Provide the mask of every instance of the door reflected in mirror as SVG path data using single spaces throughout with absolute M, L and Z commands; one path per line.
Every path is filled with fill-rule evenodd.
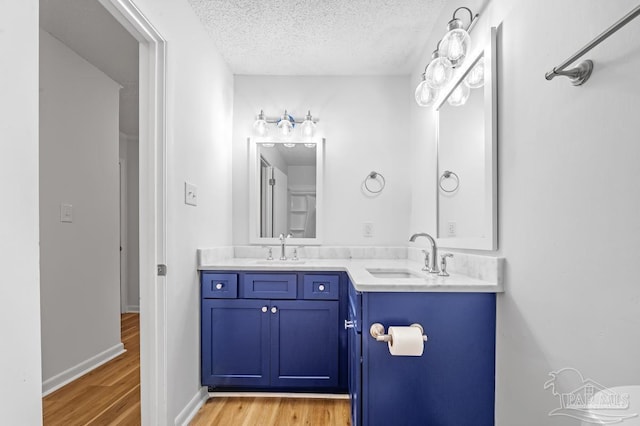
M 315 144 L 262 144 L 257 147 L 260 161 L 260 237 L 270 238 L 290 234 L 295 238 L 316 238 L 316 148 Z
M 280 140 L 276 138 L 258 138 L 249 140 L 250 167 L 249 239 L 252 244 L 279 244 L 278 236 L 291 234 L 287 244 L 309 245 L 321 243 L 322 229 L 322 211 L 323 151 L 324 139 L 318 138 L 305 139 L 301 141 L 289 140 Z

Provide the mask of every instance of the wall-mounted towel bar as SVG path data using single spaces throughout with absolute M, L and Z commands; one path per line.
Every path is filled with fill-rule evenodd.
M 590 76 L 593 69 L 593 62 L 590 60 L 585 60 L 579 63 L 576 67 L 566 70 L 565 69 L 574 62 L 603 41 L 621 28 L 640 14 L 640 5 L 632 10 L 626 15 L 594 39 L 573 55 L 556 67 L 545 74 L 545 79 L 550 80 L 557 76 L 565 76 L 570 78 L 571 83 L 575 86 L 581 85 L 587 81 Z

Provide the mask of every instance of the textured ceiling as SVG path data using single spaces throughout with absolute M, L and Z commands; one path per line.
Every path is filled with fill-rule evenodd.
M 423 50 L 434 23 L 447 0 L 194 0 L 188 0 L 204 25 L 234 74 L 289 75 L 378 75 L 409 74 Z

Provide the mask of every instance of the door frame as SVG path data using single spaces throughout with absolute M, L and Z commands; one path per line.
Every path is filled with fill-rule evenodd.
M 120 261 L 120 312 L 125 314 L 128 310 L 128 265 L 127 261 L 128 245 L 127 237 L 128 231 L 128 217 L 127 194 L 127 163 L 126 158 L 120 157 L 119 160 L 119 201 L 120 213 L 119 211 L 120 243 L 119 259 Z M 123 137 L 121 133 L 120 138 Z M 127 143 L 129 142 L 125 137 Z
M 158 276 L 158 265 L 166 263 L 167 244 L 166 203 L 166 68 L 167 42 L 153 25 L 135 5 L 132 0 L 98 0 L 140 44 L 139 57 L 139 211 L 140 313 L 141 424 L 165 426 L 168 420 L 167 393 L 166 276 Z

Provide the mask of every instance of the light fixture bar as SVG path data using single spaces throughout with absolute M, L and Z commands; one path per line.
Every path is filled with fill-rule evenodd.
M 593 69 L 593 62 L 589 60 L 582 61 L 577 67 L 564 71 L 568 66 L 598 45 L 607 38 L 616 32 L 640 14 L 640 6 L 637 6 L 626 15 L 599 35 L 577 52 L 559 65 L 544 75 L 547 80 L 551 80 L 555 77 L 560 75 L 569 77 L 574 86 L 580 85 L 587 81 Z
M 456 14 L 460 9 L 466 10 L 469 14 L 470 21 L 469 24 L 466 29 L 467 32 L 470 33 L 477 23 L 478 17 L 479 19 L 479 14 L 477 14 L 473 15 L 472 11 L 468 8 L 463 6 L 456 9 L 453 13 L 453 18 L 456 19 Z
M 275 117 L 271 117 L 265 116 L 264 120 L 268 123 L 270 124 L 274 124 L 278 123 L 281 119 L 282 118 L 281 116 Z M 294 118 L 294 122 L 297 124 L 301 124 L 305 121 L 304 117 L 303 119 Z M 311 121 L 315 122 L 313 123 L 318 123 L 321 119 L 313 117 Z

